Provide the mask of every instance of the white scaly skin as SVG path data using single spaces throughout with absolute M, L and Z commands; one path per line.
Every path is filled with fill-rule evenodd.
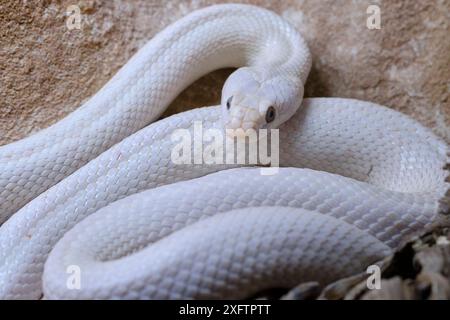
M 242 199 L 239 207 L 269 205 L 276 205 L 297 207 L 332 215 L 363 230 L 392 247 L 396 246 L 402 239 L 429 226 L 443 209 L 438 204 L 449 186 L 445 182 L 446 172 L 443 167 L 447 161 L 446 144 L 416 122 L 393 110 L 371 103 L 349 99 L 320 98 L 305 100 L 300 110 L 290 120 L 280 127 L 280 165 L 288 167 L 307 167 L 325 172 L 298 170 L 288 174 L 295 183 L 277 180 L 280 175 L 266 177 L 268 182 L 251 186 L 233 178 L 226 179 L 228 171 L 221 173 L 203 192 L 193 193 L 200 199 L 192 213 L 203 209 L 202 199 L 217 187 L 220 200 L 230 204 Z M 192 179 L 231 167 L 224 165 L 176 165 L 171 160 L 171 152 L 175 144 L 170 138 L 175 129 L 186 128 L 193 134 L 194 121 L 203 120 L 204 129 L 221 127 L 221 109 L 217 107 L 197 109 L 173 116 L 154 123 L 122 141 L 35 199 L 18 212 L 0 228 L 0 295 L 4 298 L 40 298 L 42 291 L 42 272 L 49 252 L 66 232 L 87 216 L 115 201 L 138 192 L 179 181 Z M 164 188 L 175 188 L 163 193 L 172 197 L 161 202 L 174 205 L 173 212 L 177 213 L 177 200 L 191 188 L 184 188 L 177 193 L 176 184 Z M 325 264 L 327 260 L 319 250 L 313 256 Z M 237 199 L 224 197 L 231 190 L 236 194 Z M 285 192 L 294 184 L 298 193 Z M 60 281 L 66 281 L 67 274 L 58 273 Z M 163 220 L 162 225 L 173 228 L 172 222 Z M 219 206 L 206 206 L 211 213 Z M 196 197 L 191 197 L 185 202 L 195 202 Z M 116 248 L 117 242 L 111 240 L 110 245 Z M 193 222 L 180 220 L 181 225 Z M 263 189 L 259 192 L 254 188 L 258 185 Z M 224 181 L 232 182 L 229 186 L 223 185 Z M 321 198 L 315 196 L 320 191 Z M 136 205 L 132 201 L 128 207 Z M 247 198 L 258 195 L 256 199 Z M 110 229 L 112 238 L 115 233 Z M 199 183 L 198 188 L 205 184 Z
M 303 87 L 311 66 L 310 53 L 305 41 L 293 27 L 275 13 L 255 6 L 230 4 L 212 6 L 192 13 L 163 30 L 152 39 L 95 95 L 78 110 L 56 124 L 26 139 L 0 148 L 0 224 L 27 203 L 113 145 L 157 119 L 175 97 L 193 81 L 214 70 L 226 67 L 242 67 L 233 73 L 224 87 L 225 100 L 234 94 L 233 112 L 252 109 L 260 115 L 245 119 L 233 114 L 235 121 L 227 113 L 226 100 L 223 104 L 225 125 L 229 122 L 233 125 L 240 121 L 246 126 L 260 126 L 269 104 L 277 108 L 277 117 L 270 125 L 275 128 L 290 117 L 300 106 L 303 95 Z M 235 102 L 246 97 L 241 104 Z
M 285 207 L 264 207 L 235 210 L 204 219 L 212 213 L 203 206 L 197 210 L 184 211 L 187 207 L 163 212 L 170 216 L 166 217 L 152 207 L 137 205 L 128 215 L 126 211 L 117 212 L 109 211 L 92 215 L 69 231 L 52 252 L 47 262 L 44 277 L 44 292 L 47 299 L 196 299 L 238 299 L 247 298 L 264 289 L 291 287 L 306 280 L 315 279 L 327 283 L 343 276 L 348 276 L 361 271 L 364 267 L 390 253 L 390 248 L 371 235 L 345 222 L 327 215 L 302 209 Z M 67 290 L 67 267 L 74 261 L 81 270 L 81 290 Z M 170 232 L 183 226 L 183 221 L 187 222 L 186 215 L 191 215 L 190 219 L 203 219 L 168 236 Z M 121 259 L 114 259 L 129 252 L 138 250 L 150 242 L 156 242 L 145 249 Z M 207 204 L 217 203 L 217 198 Z
M 307 245 L 280 257 L 290 257 L 299 262 L 284 265 L 285 270 L 295 267 L 313 274 L 324 267 L 335 270 L 330 278 L 321 279 L 324 283 L 353 272 L 373 260 L 386 254 L 405 237 L 425 228 L 433 222 L 443 208 L 439 204 L 449 185 L 445 183 L 446 145 L 418 123 L 394 111 L 370 103 L 346 99 L 307 99 L 300 110 L 280 128 L 280 166 L 305 167 L 326 172 L 296 169 L 282 169 L 279 175 L 241 180 L 255 170 L 235 169 L 183 183 L 152 190 L 151 198 L 140 199 L 142 193 L 125 200 L 127 208 L 143 219 L 155 218 L 156 225 L 165 226 L 157 233 L 166 234 L 166 229 L 177 230 L 201 217 L 197 213 L 209 215 L 233 209 L 252 206 L 290 206 L 309 211 L 302 218 L 312 220 L 315 232 L 294 238 L 308 243 L 319 238 L 318 248 Z M 128 127 L 137 123 L 145 125 L 143 119 L 163 105 L 161 96 L 171 97 L 179 92 L 166 94 L 163 77 L 153 81 L 156 87 L 145 87 L 145 82 L 166 74 L 157 68 L 149 75 L 145 68 L 152 64 L 141 64 L 145 57 L 138 53 L 110 83 L 84 107 L 52 128 L 24 141 L 4 147 L 2 154 L 12 172 L 40 172 L 12 179 L 3 189 L 19 199 L 33 190 L 33 199 L 0 227 L 0 297 L 5 298 L 39 298 L 42 293 L 42 279 L 44 264 L 51 250 L 64 234 L 84 218 L 111 203 L 108 207 L 93 216 L 91 222 L 117 216 L 116 225 L 123 226 L 130 245 L 124 245 L 113 230 L 103 232 L 107 225 L 95 223 L 93 228 L 79 233 L 81 255 L 75 254 L 70 240 L 76 231 L 68 233 L 48 262 L 44 286 L 49 298 L 75 296 L 62 288 L 66 282 L 65 259 L 79 258 L 87 277 L 95 275 L 95 268 L 91 270 L 83 264 L 90 261 L 96 264 L 101 252 L 108 258 L 117 258 L 140 245 L 149 244 L 159 236 L 138 237 L 137 220 L 130 220 L 130 229 L 121 217 L 127 216 L 126 211 L 109 209 L 122 207 L 124 202 L 113 202 L 138 192 L 179 181 L 191 179 L 231 167 L 223 165 L 175 165 L 170 159 L 173 144 L 169 136 L 175 129 L 186 128 L 192 131 L 194 121 L 203 121 L 204 128 L 224 128 L 220 117 L 228 117 L 223 108 L 206 108 L 180 114 L 157 122 L 128 137 L 90 162 L 86 163 L 111 145 L 138 130 L 140 126 Z M 222 234 L 235 236 L 232 231 L 239 226 L 238 212 L 226 219 L 224 213 L 197 227 L 193 225 L 181 233 L 155 244 L 161 250 L 147 249 L 153 252 L 183 252 L 196 259 L 195 247 L 175 249 L 175 245 L 189 242 L 200 245 L 195 239 L 199 228 L 216 224 L 213 219 L 223 219 L 232 225 L 221 228 L 206 227 L 204 254 L 214 257 L 208 250 L 217 248 L 211 241 Z M 264 241 L 256 252 L 236 256 L 237 260 L 229 261 L 235 267 L 220 269 L 227 280 L 239 276 L 246 280 L 247 268 L 259 268 L 272 275 L 274 255 L 260 253 L 278 251 L 281 237 L 278 232 L 266 236 L 274 237 L 273 241 Z M 128 297 L 159 297 L 151 294 L 153 281 L 141 292 L 135 288 L 136 280 L 122 282 L 107 270 L 102 281 L 91 283 L 77 297 Z M 220 287 L 221 276 L 207 287 L 196 286 L 194 292 L 179 290 L 163 280 L 158 288 L 168 297 L 238 297 L 226 286 Z M 249 238 L 241 238 L 233 244 L 253 250 L 252 241 L 261 238 L 256 230 L 271 230 L 270 213 L 287 209 L 260 209 L 261 220 L 252 208 L 247 222 Z M 359 257 L 355 264 L 328 265 L 331 242 L 326 241 L 330 232 L 337 231 L 335 247 L 350 248 L 350 257 Z M 103 237 L 111 237 L 106 249 L 81 247 L 96 232 Z M 169 263 L 173 271 L 199 279 L 211 279 L 199 271 L 192 273 L 186 271 L 187 264 Z M 146 263 L 138 265 L 132 254 L 128 265 L 127 259 L 110 262 L 120 268 L 147 268 Z M 242 283 L 231 287 L 251 293 L 260 288 L 261 284 L 251 277 L 244 290 Z M 170 208 L 170 203 L 179 204 L 185 192 L 192 195 L 187 202 L 196 202 L 196 207 L 183 206 Z M 159 216 L 149 209 L 165 196 L 170 198 L 158 202 L 159 208 L 169 205 L 167 214 Z M 189 189 L 202 191 L 202 180 L 211 182 L 203 192 L 189 193 Z M 196 78 L 189 73 L 182 73 L 186 81 L 180 88 Z M 303 254 L 311 255 L 312 265 L 303 264 Z M 38 196 L 42 192 L 79 167 L 76 172 Z M 241 264 L 251 257 L 257 257 L 257 264 Z M 288 280 L 275 276 L 274 283 L 286 284 Z M 113 109 L 100 118 L 102 106 Z M 144 101 L 156 101 L 162 103 L 144 107 Z M 212 201 L 223 200 L 206 207 L 210 192 Z M 34 168 L 25 158 L 37 160 Z M 78 132 L 82 132 L 80 140 L 74 138 Z M 286 226 L 280 222 L 280 230 L 284 232 Z M 172 243 L 166 251 L 163 243 Z M 98 238 L 98 243 L 105 243 L 105 238 Z M 110 252 L 120 252 L 118 256 L 111 256 Z M 247 104 L 232 107 L 248 108 Z M 161 44 L 167 38 L 159 36 Z M 230 252 L 241 252 L 235 247 Z
M 388 254 L 405 238 L 428 227 L 444 208 L 438 204 L 448 188 L 445 182 L 446 145 L 414 121 L 394 111 L 371 103 L 347 99 L 305 99 L 301 110 L 280 128 L 280 165 L 308 166 L 329 171 L 281 167 L 278 175 L 262 176 L 258 168 L 241 168 L 221 171 L 199 178 L 155 188 L 132 195 L 102 208 L 69 231 L 57 245 L 46 262 L 44 276 L 44 293 L 47 298 L 94 299 L 244 298 L 269 287 L 290 287 L 302 281 L 316 280 L 323 284 L 362 271 L 364 267 Z M 174 128 L 192 128 L 194 120 L 203 116 L 207 128 L 218 127 L 218 108 L 191 111 L 154 124 L 123 143 L 129 144 L 140 135 L 145 136 L 160 125 L 167 128 L 165 121 L 174 123 Z M 72 264 L 81 267 L 81 290 L 68 290 L 66 268 Z M 169 181 L 179 180 L 179 176 L 197 176 L 187 167 L 179 167 L 179 171 Z M 169 162 L 170 152 L 166 152 L 164 163 Z M 216 166 L 209 166 L 212 172 L 223 168 Z

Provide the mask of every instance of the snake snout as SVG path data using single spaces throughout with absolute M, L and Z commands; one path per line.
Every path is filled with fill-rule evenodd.
M 235 106 L 230 112 L 229 117 L 225 124 L 225 129 L 228 129 L 228 132 L 232 131 L 236 131 L 237 129 L 241 129 L 242 131 L 253 130 L 258 130 L 261 126 L 262 122 L 260 113 L 254 108 L 248 107 Z

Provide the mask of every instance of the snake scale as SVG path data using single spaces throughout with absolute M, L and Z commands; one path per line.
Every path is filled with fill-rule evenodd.
M 291 287 L 302 281 L 314 280 L 324 284 L 360 271 L 392 252 L 405 238 L 422 231 L 437 221 L 448 208 L 443 200 L 448 189 L 446 166 L 448 162 L 447 145 L 415 121 L 391 109 L 368 102 L 336 98 L 314 98 L 302 100 L 304 86 L 311 64 L 310 54 L 305 42 L 295 29 L 274 13 L 254 6 L 228 4 L 213 6 L 193 12 L 165 29 L 151 40 L 96 94 L 76 111 L 54 125 L 32 136 L 0 148 L 0 297 L 4 299 L 36 299 L 44 296 L 50 299 L 246 298 L 264 289 L 275 287 Z M 235 164 L 175 164 L 171 158 L 173 146 L 171 136 L 178 128 L 193 133 L 196 121 L 201 121 L 205 129 L 279 129 L 279 172 L 263 176 L 258 168 Z M 156 121 L 167 106 L 184 88 L 203 75 L 223 67 L 239 68 L 225 81 L 220 106 L 196 109 Z M 67 285 L 71 265 L 80 269 L 80 286 L 74 289 Z

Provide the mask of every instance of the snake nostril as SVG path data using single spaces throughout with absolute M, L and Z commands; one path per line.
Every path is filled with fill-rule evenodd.
M 228 110 L 231 108 L 231 104 L 233 97 L 232 95 L 231 97 L 229 97 L 226 103 L 226 106 Z

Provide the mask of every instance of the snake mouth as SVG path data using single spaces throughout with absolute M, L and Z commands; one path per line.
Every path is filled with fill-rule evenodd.
M 261 115 L 257 109 L 249 107 L 239 106 L 234 106 L 230 111 L 228 121 L 224 124 L 226 136 L 228 140 L 234 140 L 236 137 L 238 141 L 248 140 L 248 143 L 256 143 L 263 138 L 266 134 L 260 130 L 265 127 L 264 115 Z
M 236 131 L 236 134 L 240 134 L 238 128 L 245 132 L 250 131 L 256 131 L 262 127 L 263 123 L 263 118 L 256 108 L 238 106 L 234 106 L 230 111 L 228 121 L 224 124 L 226 129 L 232 131 Z

